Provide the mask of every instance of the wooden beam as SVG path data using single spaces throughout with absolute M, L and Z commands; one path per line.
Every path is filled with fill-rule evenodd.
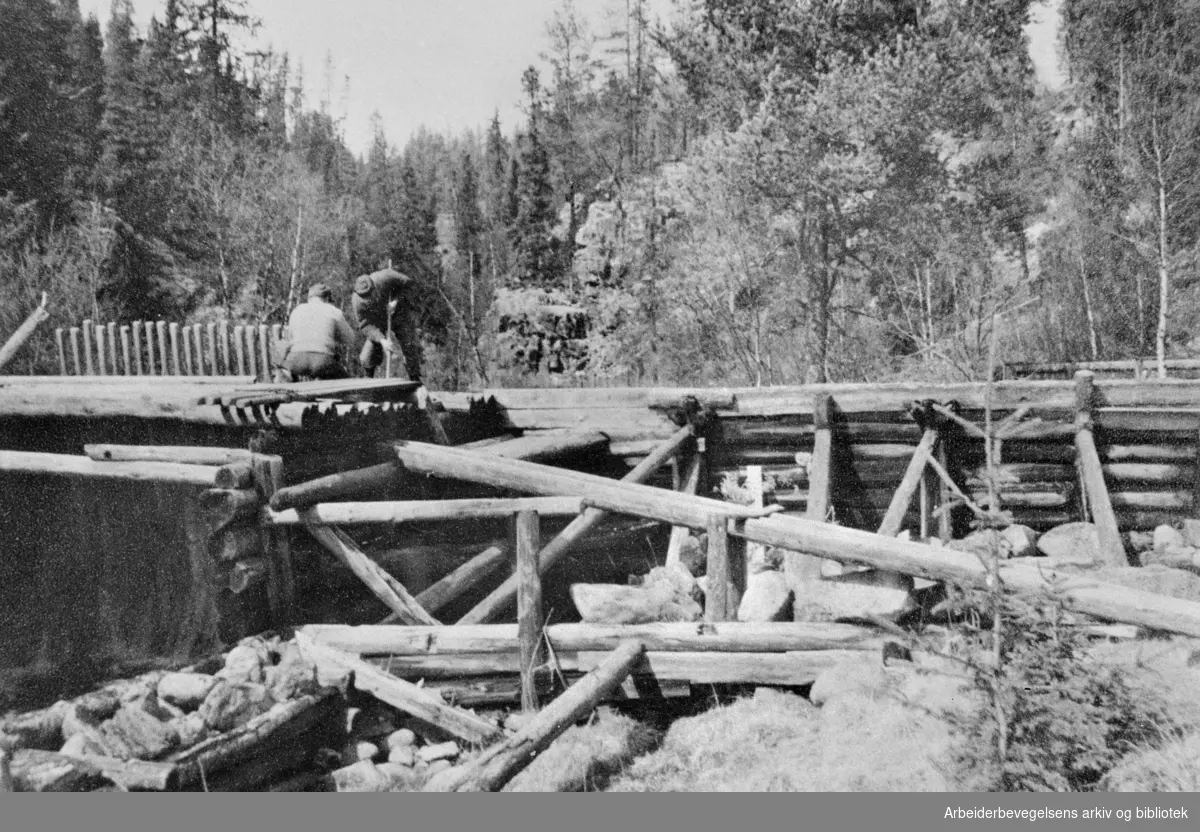
M 705 622 L 714 623 L 735 620 L 739 599 L 731 598 L 732 567 L 730 561 L 729 542 L 727 528 L 728 517 L 720 514 L 714 514 L 709 517 L 707 524 L 707 567 L 706 571 L 707 587 L 705 599 Z
M 696 685 L 719 684 L 757 684 L 787 686 L 800 686 L 813 683 L 820 673 L 848 660 L 863 660 L 863 650 L 828 650 L 757 653 L 753 652 L 724 653 L 712 651 L 699 652 L 673 651 L 662 652 L 648 651 L 632 671 L 635 676 L 651 679 L 664 685 L 683 681 Z M 518 649 L 511 648 L 507 651 L 478 654 L 438 654 L 382 657 L 370 660 L 373 665 L 385 668 L 398 679 L 455 680 L 472 677 L 516 676 L 522 667 Z M 553 669 L 568 673 L 585 673 L 595 668 L 606 656 L 607 652 L 569 652 L 555 649 Z M 538 668 L 538 676 L 543 677 L 549 668 Z
M 809 651 L 832 649 L 872 650 L 880 648 L 885 640 L 877 629 L 846 624 L 795 622 L 753 623 L 730 622 L 692 622 L 631 625 L 606 625 L 579 623 L 547 625 L 544 635 L 556 652 L 601 652 L 614 649 L 622 640 L 637 639 L 653 652 L 754 652 L 759 653 Z M 518 624 L 486 624 L 440 627 L 369 625 L 308 625 L 301 628 L 312 640 L 349 653 L 366 656 L 439 655 L 511 652 L 518 638 Z
M 265 527 L 261 529 L 264 551 L 268 567 L 268 579 L 267 588 L 274 626 L 279 627 L 290 623 L 295 594 L 295 589 L 289 529 Z M 218 485 L 229 487 L 241 484 L 248 469 L 250 475 L 248 485 L 254 486 L 262 502 L 266 503 L 282 487 L 284 480 L 283 460 L 281 456 L 254 454 L 248 467 L 245 463 L 234 463 L 218 470 Z
M 90 459 L 106 462 L 115 461 L 138 462 L 168 462 L 193 465 L 220 466 L 236 463 L 249 463 L 252 456 L 250 451 L 233 448 L 216 448 L 189 446 L 151 446 L 96 444 L 89 444 L 84 447 L 85 455 Z
M 698 449 L 689 457 L 687 470 L 684 476 L 681 488 L 682 493 L 695 495 L 697 491 L 703 465 L 703 455 Z M 665 563 L 670 564 L 680 562 L 683 547 L 690 535 L 690 531 L 687 527 L 673 526 L 671 533 Z
M 520 731 L 488 749 L 461 770 L 457 776 L 442 780 L 441 791 L 498 791 L 569 727 L 595 708 L 596 704 L 610 695 L 626 679 L 645 651 L 639 642 L 626 642 L 616 649 L 588 675 L 573 685 Z
M 562 558 L 574 544 L 585 536 L 608 516 L 608 512 L 595 508 L 588 508 L 545 546 L 539 554 L 539 570 L 542 575 Z M 676 432 L 622 479 L 621 483 L 642 483 L 670 459 L 684 445 L 695 437 L 695 428 L 689 424 Z M 492 620 L 509 608 L 515 598 L 518 586 L 517 579 L 512 576 L 459 620 L 458 624 L 479 624 Z
M 894 495 L 879 529 L 879 534 L 887 536 L 897 536 L 901 526 L 919 486 L 921 485 L 930 455 L 940 439 L 937 429 L 931 428 L 926 430 Z
M 211 488 L 215 486 L 217 467 L 159 462 L 97 462 L 85 456 L 66 455 L 18 451 L 0 451 L 0 472 L 33 474 L 146 482 L 160 482 Z
M 600 476 L 561 469 L 536 463 L 498 458 L 418 442 L 403 442 L 394 444 L 395 452 L 406 469 L 414 473 L 443 477 L 550 496 L 565 494 L 586 494 L 589 504 L 611 511 L 642 516 L 694 528 L 704 528 L 709 515 L 715 512 L 731 517 L 759 517 L 774 512 L 770 509 L 759 510 L 702 497 L 681 494 L 630 482 L 620 482 Z
M 400 583 L 371 560 L 357 545 L 338 529 L 317 525 L 311 525 L 304 527 L 311 535 L 360 578 L 383 603 L 391 609 L 402 623 L 436 625 L 440 623 L 425 611 Z
M 532 511 L 549 516 L 575 516 L 584 509 L 585 502 L 579 497 L 547 497 L 547 498 L 434 500 L 346 503 L 323 503 L 298 510 L 293 509 L 280 512 L 264 511 L 263 523 L 276 526 L 307 525 L 313 524 L 346 526 L 376 524 L 393 524 L 422 521 L 450 521 L 508 517 L 522 511 Z
M 924 544 L 899 540 L 849 528 L 815 523 L 798 517 L 777 515 L 769 518 L 747 518 L 730 531 L 752 540 L 845 563 L 859 564 L 938 581 L 949 581 L 976 588 L 987 587 L 988 572 L 978 559 L 949 549 L 936 549 Z M 1041 567 L 1006 561 L 999 565 L 1000 579 L 1015 591 L 1025 594 L 1042 593 L 1057 585 L 1071 608 L 1078 612 L 1115 622 L 1134 624 L 1152 629 L 1200 637 L 1200 602 L 1183 600 L 1131 589 Z
M 540 522 L 537 512 L 530 510 L 523 510 L 516 514 L 513 524 L 514 548 L 516 552 L 518 587 L 518 634 L 522 696 L 522 710 L 528 713 L 537 711 L 539 704 L 538 693 L 533 670 L 546 662 L 546 650 L 542 640 L 542 632 L 545 623 L 542 605 L 542 589 L 538 567 L 538 553 L 540 549 Z
M 402 480 L 404 470 L 397 464 L 391 462 L 360 469 L 337 473 L 292 486 L 281 488 L 272 495 L 269 506 L 276 512 L 307 507 L 321 503 L 347 500 L 374 495 L 381 491 L 392 487 Z
M 1101 556 L 1109 566 L 1128 566 L 1128 559 L 1105 481 L 1103 470 L 1096 447 L 1092 427 L 1092 409 L 1095 396 L 1093 374 L 1089 371 L 1081 371 L 1076 374 L 1076 432 L 1075 443 L 1079 461 L 1082 483 L 1090 511 L 1099 534 Z
M 295 638 L 302 655 L 317 666 L 319 681 L 323 684 L 336 684 L 352 673 L 355 688 L 368 693 L 383 702 L 446 731 L 452 735 L 473 744 L 482 744 L 502 734 L 497 727 L 469 713 L 447 705 L 438 696 L 415 685 L 393 677 L 359 658 L 314 642 L 301 632 L 297 632 Z

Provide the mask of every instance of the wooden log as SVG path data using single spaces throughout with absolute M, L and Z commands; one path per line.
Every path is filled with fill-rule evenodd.
M 731 591 L 734 571 L 730 557 L 726 515 L 715 514 L 710 516 L 707 525 L 707 591 L 705 597 L 705 622 L 716 623 L 735 620 L 740 598 L 730 597 L 736 593 Z
M 104 777 L 98 768 L 90 763 L 52 752 L 30 749 L 23 749 L 13 752 L 10 768 L 15 792 L 73 792 L 92 791 L 106 783 Z
M 198 323 L 190 326 L 190 332 L 192 347 L 194 358 L 193 374 L 197 376 L 202 376 L 206 374 L 202 331 L 203 329 L 202 325 Z
M 153 322 L 147 321 L 144 325 L 147 355 L 147 359 L 146 376 L 161 376 L 160 367 L 156 359 L 155 348 L 155 326 Z
M 183 359 L 181 375 L 190 376 L 194 373 L 192 354 L 192 340 L 190 336 L 190 327 L 184 325 L 181 330 L 180 335 Z
M 86 375 L 91 376 L 95 375 L 95 363 L 93 358 L 93 354 L 95 342 L 93 328 L 93 322 L 89 319 L 85 319 L 82 323 L 82 340 L 83 340 Z
M 393 524 L 422 521 L 455 521 L 459 520 L 508 517 L 520 511 L 530 510 L 549 516 L 575 516 L 583 510 L 585 503 L 580 497 L 550 497 L 549 498 L 440 500 L 344 503 L 322 503 L 299 510 L 288 510 L 281 512 L 264 511 L 263 522 L 275 526 L 310 525 L 338 525 L 345 526 L 379 524 Z
M 268 600 L 276 627 L 290 623 L 295 592 L 290 536 L 288 529 L 262 528 L 262 538 L 268 566 Z M 282 485 L 284 480 L 283 461 L 280 456 L 255 454 L 251 459 L 250 484 L 255 486 L 262 501 L 266 504 Z M 241 481 L 241 476 L 228 478 L 234 482 Z M 225 482 L 218 471 L 218 482 Z M 241 465 L 221 469 L 228 471 Z
M 304 508 L 321 503 L 344 501 L 374 495 L 403 481 L 403 469 L 396 463 L 385 463 L 366 468 L 334 474 L 294 486 L 280 488 L 271 498 L 270 507 L 277 512 L 295 508 Z
M 460 776 L 446 783 L 444 791 L 498 791 L 569 727 L 588 713 L 622 683 L 642 656 L 644 649 L 640 643 L 632 641 L 621 645 L 583 679 L 573 685 L 516 734 L 493 746 L 463 768 Z
M 182 464 L 212 466 L 222 466 L 238 463 L 249 464 L 252 454 L 245 449 L 187 446 L 155 446 L 100 444 L 89 444 L 84 446 L 85 456 L 97 461 L 156 462 L 172 462 Z M 219 470 L 215 476 L 220 477 Z
M 349 674 L 353 674 L 354 687 L 371 695 L 389 705 L 446 731 L 452 735 L 473 744 L 483 744 L 502 733 L 497 727 L 459 709 L 448 706 L 439 697 L 412 684 L 391 676 L 359 658 L 314 642 L 301 632 L 296 633 L 296 642 L 303 656 L 318 667 L 318 679 L 324 684 L 337 684 Z
M 257 525 L 244 524 L 225 527 L 211 537 L 208 546 L 212 559 L 224 562 L 231 562 L 261 557 L 264 552 L 262 536 Z
M 637 639 L 651 652 L 777 653 L 825 650 L 872 650 L 880 648 L 887 638 L 874 628 L 843 624 L 792 622 L 760 623 L 725 622 L 655 623 L 636 625 L 548 624 L 544 635 L 556 653 L 605 651 L 614 649 L 622 640 Z M 444 655 L 512 652 L 519 634 L 516 623 L 444 627 L 417 627 L 325 625 L 308 625 L 300 629 L 315 641 L 346 652 L 366 656 Z
M 0 451 L 0 472 L 82 477 L 145 482 L 159 482 L 198 486 L 210 488 L 215 485 L 216 467 L 158 462 L 119 462 L 103 463 L 81 456 L 15 451 Z
M 507 458 L 541 462 L 560 459 L 576 455 L 583 455 L 602 452 L 607 449 L 609 440 L 606 435 L 593 431 L 565 431 L 561 432 L 533 433 L 479 450 L 484 453 Z
M 0 347 L 0 367 L 6 365 L 32 335 L 39 324 L 49 318 L 49 313 L 46 308 L 47 296 L 44 292 L 41 302 L 10 337 Z
M 693 453 L 688 461 L 688 466 L 681 485 L 681 492 L 696 495 L 703 465 L 703 455 L 698 451 Z M 673 526 L 671 533 L 665 563 L 670 564 L 680 562 L 683 547 L 690 535 L 690 531 L 687 527 Z
M 206 329 L 208 338 L 207 353 L 207 362 L 208 372 L 215 376 L 222 375 L 222 369 L 218 362 L 219 346 L 216 323 L 208 323 Z
M 320 744 L 334 742 L 339 733 L 339 717 L 344 718 L 344 703 L 336 690 L 326 689 L 315 695 L 308 695 L 274 706 L 271 710 L 224 734 L 209 738 L 192 747 L 169 755 L 166 760 L 178 767 L 181 790 L 250 790 L 278 772 L 309 765 Z
M 161 368 L 161 376 L 177 375 L 171 372 L 170 365 L 170 355 L 168 351 L 168 328 L 166 322 L 160 320 L 155 324 L 157 336 L 158 355 Z
M 221 374 L 228 375 L 234 375 L 236 368 L 232 359 L 229 328 L 228 321 L 223 320 L 218 323 L 220 355 Z
M 233 351 L 236 358 L 236 370 L 238 375 L 244 375 L 248 374 L 245 351 L 245 327 L 242 325 L 235 325 L 233 329 Z
M 246 520 L 258 517 L 262 504 L 258 491 L 252 489 L 232 490 L 226 489 L 209 489 L 199 494 L 199 504 L 208 519 L 215 527 L 219 528 L 240 520 Z
M 257 378 L 259 378 L 256 341 L 257 329 L 254 325 L 247 325 L 244 329 L 246 364 L 248 374 Z
M 905 516 L 922 481 L 929 457 L 939 440 L 939 430 L 931 428 L 926 430 L 920 444 L 916 448 L 911 461 L 889 505 L 883 521 L 879 528 L 879 534 L 887 536 L 898 535 Z
M 585 536 L 608 516 L 608 512 L 593 508 L 588 508 L 545 546 L 539 554 L 539 570 L 543 574 L 562 558 L 576 542 Z M 625 476 L 621 483 L 642 483 L 678 452 L 682 446 L 694 438 L 695 430 L 691 424 L 678 430 L 656 450 Z M 458 624 L 477 624 L 484 623 L 503 613 L 512 603 L 517 593 L 517 581 L 514 575 L 506 581 L 459 620 Z M 484 563 L 481 554 L 479 568 Z
M 238 461 L 227 463 L 218 468 L 216 475 L 216 487 L 227 489 L 243 489 L 252 487 L 255 482 L 254 470 L 250 461 Z
M 123 790 L 131 792 L 170 792 L 178 790 L 180 781 L 179 770 L 176 764 L 135 759 L 125 760 L 100 755 L 82 754 L 80 755 L 62 755 L 93 767 Z
M 171 322 L 168 327 L 171 353 L 171 364 L 168 373 L 175 376 L 180 376 L 184 374 L 184 368 L 181 362 L 180 342 L 179 338 L 180 332 L 179 324 L 175 322 Z
M 521 705 L 526 713 L 536 712 L 539 705 L 538 693 L 534 678 L 534 668 L 543 665 L 546 660 L 546 650 L 542 640 L 542 633 L 545 623 L 542 601 L 542 589 L 538 567 L 538 553 L 540 549 L 540 521 L 536 511 L 522 510 L 516 514 L 513 524 L 514 548 L 516 552 L 518 587 L 518 636 L 522 690 Z
M 864 651 L 835 650 L 758 653 L 748 652 L 725 653 L 715 652 L 647 652 L 643 660 L 634 667 L 633 674 L 667 684 L 682 681 L 697 685 L 720 684 L 759 684 L 795 687 L 813 683 L 820 673 L 850 659 L 862 660 Z M 482 676 L 517 675 L 522 665 L 518 650 L 511 648 L 507 651 L 482 654 L 445 654 L 381 657 L 370 661 L 373 665 L 387 668 L 389 673 L 399 678 L 438 681 Z M 566 652 L 555 649 L 554 669 L 565 673 L 585 673 L 595 668 L 607 654 L 603 652 Z M 547 668 L 538 668 L 539 677 Z
M 123 325 L 120 332 L 123 364 L 123 375 L 128 376 L 133 375 L 131 341 L 131 333 L 129 325 Z
M 135 321 L 131 326 L 131 330 L 133 370 L 133 375 L 140 376 L 144 375 L 143 366 L 142 338 L 143 326 L 141 321 Z
M 59 373 L 64 376 L 68 375 L 64 331 L 60 326 L 55 332 L 57 352 L 59 363 Z
M 796 517 L 779 515 L 767 518 L 747 518 L 733 532 L 756 541 L 847 563 L 855 563 L 938 581 L 949 581 L 977 588 L 986 588 L 988 572 L 976 558 L 946 549 L 935 549 L 923 544 L 898 540 L 843 527 L 818 524 Z M 1044 568 L 1005 561 L 999 565 L 1001 581 L 1016 591 L 1025 594 L 1045 592 L 1052 584 L 1059 586 L 1068 605 L 1078 612 L 1114 622 L 1133 624 L 1157 630 L 1200 637 L 1200 602 L 1188 601 L 1130 589 Z
M 1118 524 L 1109 495 L 1092 430 L 1092 410 L 1095 393 L 1092 372 L 1080 371 L 1076 376 L 1077 414 L 1076 421 L 1077 431 L 1075 443 L 1078 454 L 1081 478 L 1091 515 L 1098 531 L 1101 555 L 1107 564 L 1113 566 L 1128 566 L 1128 560 Z
M 110 375 L 116 376 L 121 374 L 117 348 L 118 343 L 117 336 L 117 327 L 114 321 L 107 324 L 107 350 L 109 357 L 109 361 Z
M 618 482 L 602 477 L 519 460 L 505 459 L 417 442 L 402 442 L 393 445 L 397 456 L 406 468 L 414 473 L 438 476 L 550 496 L 575 493 L 586 494 L 589 504 L 615 512 L 649 517 L 673 524 L 704 528 L 709 515 L 715 512 L 731 517 L 747 517 L 764 516 L 764 511 L 696 496 L 681 494 L 630 482 Z
M 75 376 L 82 376 L 84 368 L 81 364 L 80 355 L 80 328 L 76 327 L 70 327 L 69 336 L 71 347 L 73 368 Z
M 104 353 L 108 352 L 104 344 L 107 340 L 107 334 L 103 324 L 97 321 L 96 324 L 96 376 L 108 376 L 108 360 L 104 357 Z
M 355 543 L 337 529 L 324 526 L 310 525 L 305 527 L 310 534 L 362 580 L 380 600 L 396 614 L 400 622 L 407 624 L 425 624 L 436 625 L 440 623 L 424 610 L 402 585 L 371 560 Z
M 260 324 L 258 328 L 259 363 L 261 368 L 259 375 L 262 380 L 266 381 L 270 381 L 272 376 L 271 367 L 270 338 L 268 325 L 264 324 Z

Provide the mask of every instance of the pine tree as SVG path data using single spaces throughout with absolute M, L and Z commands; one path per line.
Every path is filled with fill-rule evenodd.
M 550 158 L 543 140 L 544 116 L 538 72 L 531 66 L 524 74 L 523 83 L 529 102 L 527 129 L 518 139 L 519 173 L 515 189 L 516 215 L 512 230 L 515 278 L 520 283 L 537 286 L 556 285 L 560 273 L 555 259 L 551 233 L 557 221 L 551 179 Z

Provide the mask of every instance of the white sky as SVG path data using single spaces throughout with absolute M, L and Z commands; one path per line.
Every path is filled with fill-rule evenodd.
M 510 133 L 520 117 L 521 73 L 549 47 L 545 29 L 561 0 L 250 0 L 251 11 L 263 21 L 257 42 L 292 56 L 293 69 L 302 61 L 308 105 L 315 107 L 327 91 L 326 59 L 331 56 L 334 69 L 331 101 L 334 114 L 344 116 L 348 145 L 357 154 L 370 146 L 370 114 L 378 109 L 391 145 L 401 147 L 422 124 L 437 132 L 484 128 L 498 109 L 504 131 Z M 1032 56 L 1042 82 L 1055 87 L 1062 81 L 1054 55 L 1057 14 L 1038 8 L 1030 31 Z M 625 7 L 623 0 L 576 0 L 576 8 L 589 16 L 594 34 L 605 33 L 604 9 Z M 161 14 L 166 0 L 133 0 L 138 25 L 143 34 L 151 15 Z M 104 26 L 109 18 L 111 0 L 79 0 L 84 15 L 95 13 Z M 652 0 L 650 7 L 660 14 L 669 12 L 670 0 Z M 1058 0 L 1045 0 L 1057 11 Z

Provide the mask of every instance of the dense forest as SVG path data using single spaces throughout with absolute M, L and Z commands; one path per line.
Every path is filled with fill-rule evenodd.
M 1061 50 L 1069 83 L 1049 92 L 1035 80 L 1025 32 L 1031 0 L 676 0 L 666 20 L 651 20 L 644 0 L 616 0 L 603 27 L 565 0 L 547 23 L 542 59 L 523 74 L 524 120 L 451 136 L 422 129 L 398 148 L 379 123 L 365 157 L 348 150 L 342 124 L 287 55 L 246 49 L 256 24 L 251 0 L 167 0 L 143 33 L 128 0 L 114 0 L 108 20 L 83 19 L 76 0 L 0 0 L 0 333 L 9 334 L 47 291 L 58 327 L 84 320 L 281 323 L 312 281 L 329 280 L 344 300 L 354 276 L 391 264 L 418 280 L 429 384 L 446 389 L 481 383 L 716 383 L 729 385 L 984 376 L 993 333 L 1002 359 L 1045 361 L 1187 355 L 1200 314 L 1200 143 L 1200 0 L 1061 0 Z M 53 338 L 45 331 L 14 364 L 20 371 L 54 371 Z

